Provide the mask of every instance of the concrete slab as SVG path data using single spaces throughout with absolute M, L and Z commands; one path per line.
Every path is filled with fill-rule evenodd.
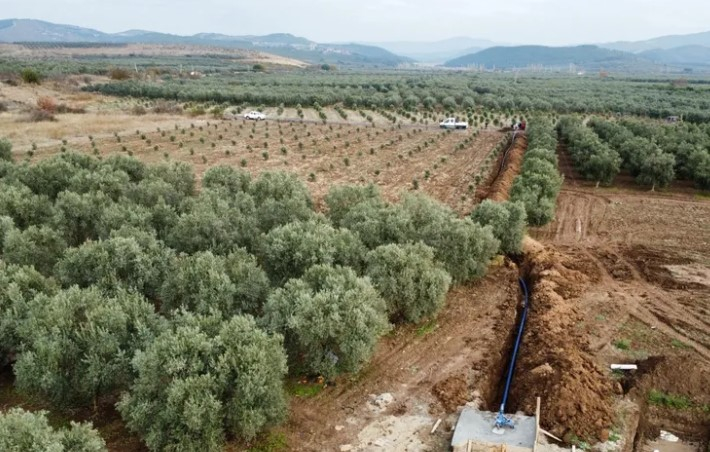
M 497 413 L 484 412 L 469 408 L 465 408 L 462 413 L 456 426 L 452 441 L 452 448 L 464 446 L 465 447 L 470 439 L 474 444 L 482 446 L 506 445 L 509 450 L 532 450 L 535 443 L 536 423 L 535 418 L 522 415 L 509 415 L 512 419 L 515 426 L 514 430 L 507 427 L 502 435 L 493 432 Z

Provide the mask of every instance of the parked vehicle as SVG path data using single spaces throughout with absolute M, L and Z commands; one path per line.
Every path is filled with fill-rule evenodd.
M 439 124 L 440 128 L 447 129 L 467 129 L 469 124 L 465 121 L 459 121 L 458 118 L 452 117 L 446 119 Z
M 260 112 L 256 111 L 251 111 L 247 113 L 244 116 L 245 119 L 253 120 L 257 121 L 266 119 L 266 115 Z

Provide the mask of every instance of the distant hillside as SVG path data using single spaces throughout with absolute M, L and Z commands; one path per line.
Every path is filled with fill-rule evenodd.
M 488 40 L 465 37 L 456 37 L 444 40 L 431 42 L 389 42 L 373 43 L 371 44 L 385 49 L 396 54 L 411 58 L 419 62 L 428 63 L 435 63 L 439 64 L 449 60 L 495 46 L 502 45 Z
M 32 41 L 55 42 L 59 41 L 64 42 L 95 42 L 104 39 L 108 35 L 99 31 L 91 29 L 68 25 L 60 25 L 38 20 L 20 19 L 7 19 L 5 20 L 0 20 L 0 42 L 13 42 Z
M 643 41 L 631 42 L 625 41 L 601 44 L 599 46 L 606 48 L 636 53 L 650 50 L 661 49 L 671 49 L 680 47 L 695 46 L 701 46 L 710 47 L 710 31 L 684 35 L 672 35 L 655 38 Z
M 124 43 L 176 44 L 186 44 L 216 46 L 230 48 L 238 48 L 262 51 L 281 56 L 302 60 L 312 64 L 331 63 L 344 65 L 385 66 L 395 66 L 413 62 L 409 58 L 401 57 L 381 48 L 354 44 L 319 44 L 305 38 L 283 33 L 271 34 L 263 36 L 234 36 L 212 33 L 202 33 L 190 36 L 184 36 L 141 30 L 133 30 L 112 34 L 70 25 L 61 25 L 32 19 L 0 19 L 0 42 L 61 42 Z
M 676 66 L 693 67 L 710 67 L 710 47 L 694 45 L 667 49 L 658 49 L 650 50 L 639 53 L 639 55 L 656 63 Z
M 538 66 L 558 68 L 565 68 L 572 64 L 583 70 L 597 70 L 601 68 L 616 69 L 647 68 L 652 65 L 649 61 L 629 53 L 605 49 L 590 45 L 569 47 L 524 46 L 504 47 L 495 47 L 487 49 L 446 62 L 445 67 L 456 67 L 483 66 L 489 69 L 494 68 L 503 69 L 522 68 L 530 66 Z

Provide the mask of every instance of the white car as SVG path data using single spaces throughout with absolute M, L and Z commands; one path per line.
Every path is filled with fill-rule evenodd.
M 468 129 L 468 123 L 464 121 L 460 121 L 456 118 L 452 117 L 453 118 L 448 118 L 443 121 L 439 124 L 440 128 L 447 129 Z
M 264 120 L 266 119 L 266 115 L 260 112 L 256 111 L 250 111 L 244 115 L 245 120 L 246 119 L 259 121 L 260 120 Z

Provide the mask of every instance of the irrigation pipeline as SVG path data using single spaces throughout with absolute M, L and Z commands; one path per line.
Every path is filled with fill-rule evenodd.
M 515 144 L 515 140 L 517 132 L 518 131 L 514 131 L 512 137 L 511 143 L 509 147 L 505 152 L 502 160 L 495 177 L 493 180 L 495 181 L 500 175 L 504 167 L 510 152 L 513 148 Z
M 522 278 L 519 278 L 519 283 L 523 292 L 524 299 L 523 310 L 514 347 L 507 374 L 507 377 L 502 401 L 499 412 L 496 418 L 496 422 L 495 427 L 499 429 L 505 427 L 515 428 L 514 427 L 512 420 L 504 415 L 505 408 L 508 398 L 514 372 L 516 361 L 525 327 L 527 315 L 530 303 L 529 302 L 529 294 L 527 286 L 525 282 Z

